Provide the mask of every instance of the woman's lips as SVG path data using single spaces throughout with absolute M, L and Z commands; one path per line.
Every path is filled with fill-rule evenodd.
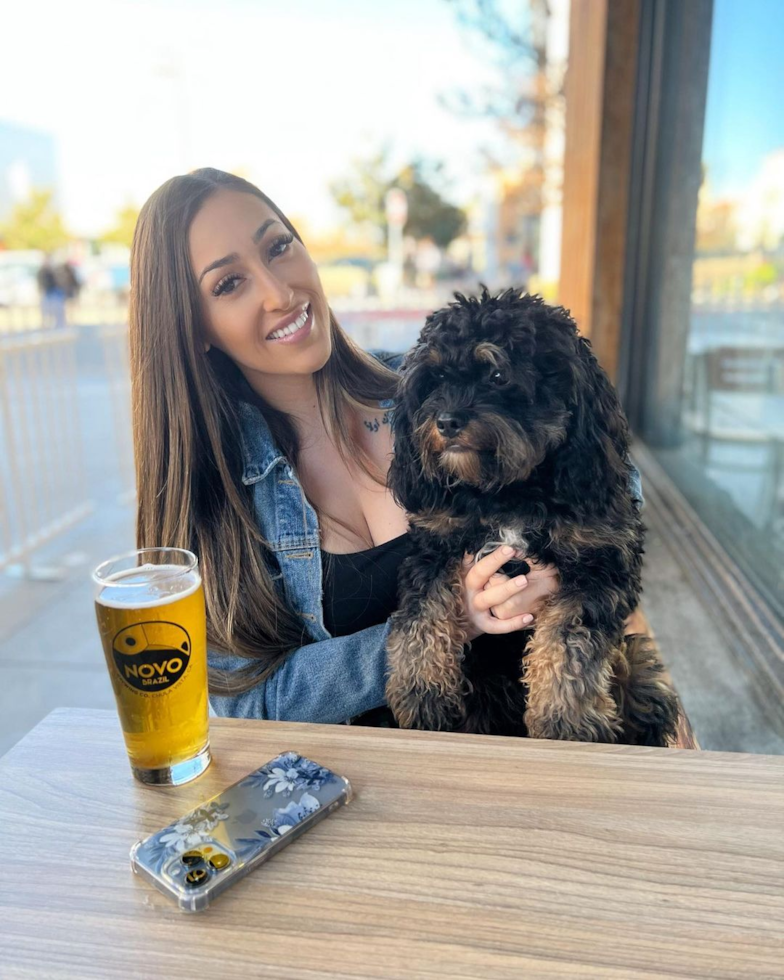
M 271 342 L 286 344 L 296 343 L 305 338 L 311 333 L 313 322 L 313 309 L 312 304 L 309 305 L 307 318 L 303 325 L 298 330 L 293 333 L 281 338 L 276 338 L 272 337 L 267 339 Z

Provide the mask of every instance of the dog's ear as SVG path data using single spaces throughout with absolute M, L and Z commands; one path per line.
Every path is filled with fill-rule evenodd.
M 396 501 L 406 510 L 413 513 L 435 509 L 444 506 L 446 498 L 445 488 L 425 475 L 414 441 L 412 431 L 412 418 L 420 403 L 421 398 L 418 377 L 427 349 L 426 344 L 419 344 L 408 353 L 404 362 L 402 376 L 398 387 L 395 406 L 392 415 L 392 427 L 395 451 L 388 474 L 387 485 Z
M 589 341 L 576 335 L 576 353 L 571 364 L 572 373 L 571 418 L 566 439 L 558 451 L 555 460 L 555 486 L 558 496 L 571 502 L 580 513 L 605 512 L 621 492 L 628 491 L 630 467 L 628 459 L 629 431 L 617 394 L 593 353 Z

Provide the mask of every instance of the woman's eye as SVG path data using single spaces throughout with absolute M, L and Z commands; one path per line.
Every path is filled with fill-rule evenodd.
M 494 385 L 501 386 L 507 383 L 507 378 L 502 372 L 497 370 L 493 372 L 490 376 L 490 380 Z
M 286 251 L 293 241 L 293 235 L 289 233 L 289 234 L 281 236 L 273 241 L 269 250 L 269 258 L 275 258 L 282 254 Z
M 237 289 L 236 284 L 243 278 L 236 274 L 229 274 L 219 281 L 212 291 L 214 296 L 219 296 L 232 293 Z

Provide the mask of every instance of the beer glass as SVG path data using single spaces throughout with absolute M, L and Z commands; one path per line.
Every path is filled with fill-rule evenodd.
M 93 573 L 97 619 L 132 771 L 142 783 L 180 785 L 200 775 L 211 762 L 208 734 L 208 706 L 205 599 L 196 556 L 184 549 L 153 548 L 134 551 L 102 563 Z

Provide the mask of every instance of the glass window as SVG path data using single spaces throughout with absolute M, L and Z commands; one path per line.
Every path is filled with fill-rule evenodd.
M 736 0 L 714 0 L 701 173 L 696 220 L 696 238 L 691 277 L 691 300 L 683 364 L 668 366 L 659 354 L 659 372 L 684 370 L 677 438 L 652 440 L 654 452 L 709 527 L 783 619 L 784 570 L 784 121 L 780 94 L 784 87 L 784 62 L 780 55 L 780 39 L 784 34 L 784 6 L 776 0 L 741 3 Z M 649 410 L 642 435 L 656 427 Z

